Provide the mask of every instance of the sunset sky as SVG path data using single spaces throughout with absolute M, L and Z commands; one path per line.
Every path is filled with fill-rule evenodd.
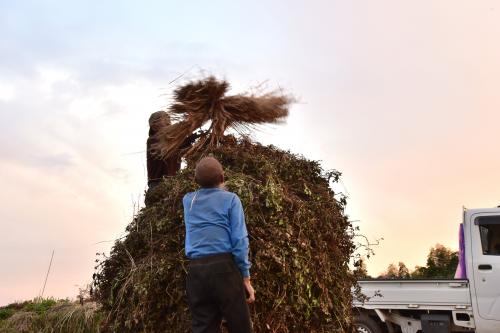
M 390 262 L 404 261 L 410 268 L 424 264 L 429 248 L 438 243 L 457 249 L 457 233 L 463 206 L 474 208 L 500 205 L 500 157 L 498 153 L 500 113 L 500 7 L 495 0 L 345 1 L 48 1 L 0 1 L 0 228 L 0 305 L 39 295 L 53 249 L 55 254 L 45 296 L 75 297 L 78 287 L 90 283 L 96 252 L 109 251 L 113 239 L 120 238 L 138 205 L 142 205 L 146 179 L 144 154 L 148 115 L 166 106 L 174 85 L 207 73 L 229 80 L 237 93 L 263 82 L 271 89 L 282 88 L 298 97 L 286 124 L 264 128 L 255 138 L 323 162 L 324 169 L 339 169 L 344 175 L 338 189 L 348 195 L 348 214 L 371 241 L 384 237 L 367 266 L 372 276 L 381 273 Z M 183 73 L 182 79 L 169 83 Z

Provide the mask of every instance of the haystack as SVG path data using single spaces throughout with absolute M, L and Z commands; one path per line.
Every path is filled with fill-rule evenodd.
M 190 128 L 183 135 L 193 130 L 190 118 L 197 117 L 197 126 L 209 121 L 211 128 L 186 157 L 187 166 L 175 176 L 164 180 L 150 195 L 151 204 L 141 210 L 127 227 L 127 236 L 115 243 L 109 256 L 100 263 L 94 278 L 97 296 L 105 312 L 105 330 L 117 332 L 188 332 L 190 317 L 186 302 L 185 281 L 187 262 L 184 256 L 184 234 L 182 199 L 184 194 L 197 188 L 193 178 L 195 163 L 203 156 L 211 154 L 220 160 L 225 168 L 227 189 L 239 195 L 244 207 L 250 239 L 250 252 L 252 281 L 256 290 L 256 303 L 249 305 L 255 332 L 351 332 L 351 289 L 356 282 L 348 266 L 354 247 L 352 241 L 352 228 L 344 212 L 344 203 L 335 199 L 331 184 L 339 179 L 340 172 L 323 170 L 318 162 L 269 146 L 263 146 L 243 136 L 223 136 L 228 126 L 246 128 L 260 122 L 277 121 L 286 116 L 290 99 L 281 95 L 270 94 L 262 96 L 239 95 L 235 98 L 225 98 L 227 84 L 211 79 L 185 85 L 176 91 L 176 100 L 171 109 L 171 114 L 181 115 L 179 121 Z M 166 143 L 168 138 L 174 141 L 176 132 L 162 133 Z M 169 149 L 164 146 L 159 148 L 164 156 L 168 155 Z

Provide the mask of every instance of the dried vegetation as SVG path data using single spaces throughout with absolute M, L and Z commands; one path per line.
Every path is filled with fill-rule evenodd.
M 190 318 L 186 302 L 185 281 L 187 262 L 184 256 L 184 232 L 182 198 L 184 194 L 197 188 L 193 180 L 193 168 L 200 157 L 211 154 L 224 164 L 227 179 L 226 187 L 240 196 L 244 206 L 250 238 L 253 283 L 257 292 L 257 301 L 249 307 L 256 332 L 351 332 L 351 290 L 356 280 L 349 270 L 348 264 L 354 250 L 352 226 L 344 213 L 344 201 L 337 200 L 331 186 L 340 176 L 340 172 L 323 170 L 319 163 L 272 146 L 263 146 L 244 137 L 223 136 L 227 127 L 240 128 L 281 119 L 285 116 L 290 99 L 279 95 L 223 97 L 228 85 L 210 78 L 178 88 L 175 101 L 169 112 L 181 117 L 181 122 L 177 130 L 163 134 L 163 146 L 159 147 L 163 155 L 168 155 L 170 147 L 167 143 L 171 140 L 175 143 L 208 120 L 212 123 L 210 129 L 187 155 L 187 166 L 174 177 L 166 179 L 150 193 L 150 204 L 139 212 L 127 227 L 127 237 L 116 241 L 109 256 L 102 259 L 94 276 L 96 295 L 104 310 L 104 330 L 111 332 L 188 332 Z
M 0 309 L 0 312 L 9 313 L 4 318 L 0 318 L 0 333 L 30 333 L 34 332 L 41 333 L 99 333 L 100 329 L 101 315 L 98 304 L 91 302 L 86 302 L 82 304 L 65 300 L 56 301 L 51 299 L 36 299 L 33 301 L 27 301 L 23 303 L 16 303 Z

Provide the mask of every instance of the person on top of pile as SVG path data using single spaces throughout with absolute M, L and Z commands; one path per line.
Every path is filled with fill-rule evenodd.
M 192 318 L 191 324 L 193 333 L 219 333 L 222 319 L 224 318 L 230 333 L 247 333 L 252 331 L 250 317 L 247 303 L 255 301 L 255 293 L 250 281 L 249 243 L 243 208 L 239 198 L 236 194 L 223 189 L 224 177 L 223 168 L 219 161 L 212 157 L 205 157 L 198 162 L 195 169 L 195 181 L 202 187 L 195 192 L 188 193 L 183 197 L 184 219 L 186 231 L 185 246 L 186 256 L 190 259 L 186 284 L 188 300 Z
M 181 159 L 180 150 L 187 148 L 200 136 L 196 134 L 192 134 L 191 136 L 187 137 L 183 144 L 179 148 L 179 152 L 165 159 L 158 156 L 152 149 L 153 145 L 158 142 L 158 138 L 156 136 L 161 129 L 172 124 L 167 112 L 163 111 L 159 111 L 151 114 L 149 121 L 149 134 L 146 145 L 147 145 L 147 163 L 148 185 L 148 190 L 151 190 L 159 184 L 164 177 L 173 176 L 180 170 L 181 164 Z

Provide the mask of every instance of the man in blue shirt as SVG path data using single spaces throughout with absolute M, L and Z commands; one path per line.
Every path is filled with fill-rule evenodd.
M 221 320 L 225 318 L 230 333 L 244 333 L 251 332 L 251 323 L 247 304 L 255 301 L 255 293 L 250 281 L 248 252 L 249 248 L 248 237 L 242 204 L 238 196 L 223 189 L 224 177 L 222 165 L 213 157 L 204 157 L 197 165 L 195 171 L 195 180 L 201 187 L 198 191 L 186 194 L 183 199 L 185 225 L 186 229 L 185 250 L 187 256 L 190 260 L 187 281 L 187 290 L 189 305 L 192 317 L 192 333 L 220 333 Z

